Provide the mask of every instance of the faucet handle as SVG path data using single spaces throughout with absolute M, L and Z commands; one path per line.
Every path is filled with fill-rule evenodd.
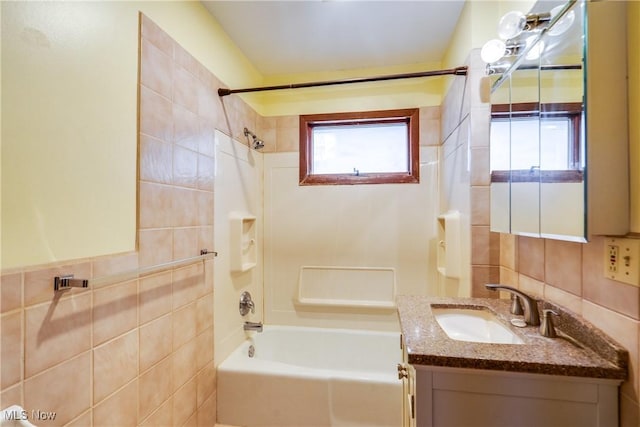
M 558 316 L 558 313 L 553 310 L 549 309 L 543 309 L 543 319 L 540 326 L 540 331 L 541 335 L 546 337 L 553 338 L 557 336 L 553 322 L 553 319 L 551 315 Z
M 511 293 L 511 306 L 510 310 L 511 314 L 518 315 L 522 315 L 524 314 L 524 310 L 522 306 L 522 301 L 521 303 L 520 297 L 515 294 Z
M 241 295 L 239 303 L 239 311 L 242 317 L 246 315 L 251 311 L 251 313 L 255 313 L 255 305 L 252 299 L 251 295 L 248 291 L 244 291 Z

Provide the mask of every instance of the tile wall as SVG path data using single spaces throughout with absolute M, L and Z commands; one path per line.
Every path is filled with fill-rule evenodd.
M 485 74 L 484 64 L 479 55 L 479 50 L 472 50 L 467 61 L 468 73 L 465 78 L 455 77 L 446 95 L 442 105 L 441 204 L 441 211 L 456 210 L 461 213 L 463 271 L 459 281 L 446 281 L 448 289 L 443 290 L 445 295 L 483 297 L 490 296 L 484 287 L 485 283 L 496 283 L 499 279 L 499 235 L 489 231 L 490 217 L 489 130 L 487 118 L 490 110 L 490 104 L 482 101 L 482 78 Z
M 139 108 L 139 213 L 138 252 L 3 271 L 0 283 L 1 345 L 0 407 L 18 404 L 30 411 L 54 412 L 55 420 L 31 419 L 35 425 L 118 426 L 130 425 L 169 426 L 215 424 L 216 406 L 213 320 L 214 306 L 212 260 L 125 281 L 94 286 L 89 290 L 72 289 L 60 295 L 53 292 L 53 276 L 72 273 L 79 278 L 97 278 L 197 255 L 201 248 L 213 249 L 214 129 L 241 136 L 243 126 L 255 126 L 256 114 L 235 96 L 221 103 L 216 92 L 221 83 L 149 19 L 141 16 Z

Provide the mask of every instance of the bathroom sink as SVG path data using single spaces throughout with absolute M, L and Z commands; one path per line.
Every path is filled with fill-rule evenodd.
M 432 311 L 437 322 L 449 337 L 454 340 L 486 343 L 505 344 L 524 344 L 523 340 L 500 321 L 490 310 L 467 307 L 442 307 L 432 306 Z

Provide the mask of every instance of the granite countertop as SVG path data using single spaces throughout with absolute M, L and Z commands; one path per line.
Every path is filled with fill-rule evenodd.
M 627 379 L 628 352 L 622 347 L 592 325 L 562 307 L 538 300 L 541 317 L 543 308 L 552 308 L 561 315 L 553 318 L 559 335 L 567 335 L 571 338 L 546 338 L 539 334 L 538 326 L 516 327 L 511 325 L 510 319 L 520 317 L 509 313 L 510 301 L 503 299 L 473 298 L 446 298 L 405 295 L 397 297 L 398 314 L 409 364 L 495 370 L 557 375 L 613 379 Z M 486 308 L 495 313 L 504 324 L 523 339 L 524 344 L 496 344 L 459 341 L 449 338 L 436 320 L 431 309 L 431 304 L 447 307 L 464 305 Z

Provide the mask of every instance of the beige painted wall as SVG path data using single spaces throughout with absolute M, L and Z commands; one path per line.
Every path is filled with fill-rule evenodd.
M 137 132 L 138 16 L 140 10 L 155 21 L 211 71 L 230 85 L 251 85 L 261 83 L 261 77 L 201 5 L 196 2 L 2 2 L 2 136 L 2 269 L 128 251 L 135 249 L 136 213 L 136 166 Z

